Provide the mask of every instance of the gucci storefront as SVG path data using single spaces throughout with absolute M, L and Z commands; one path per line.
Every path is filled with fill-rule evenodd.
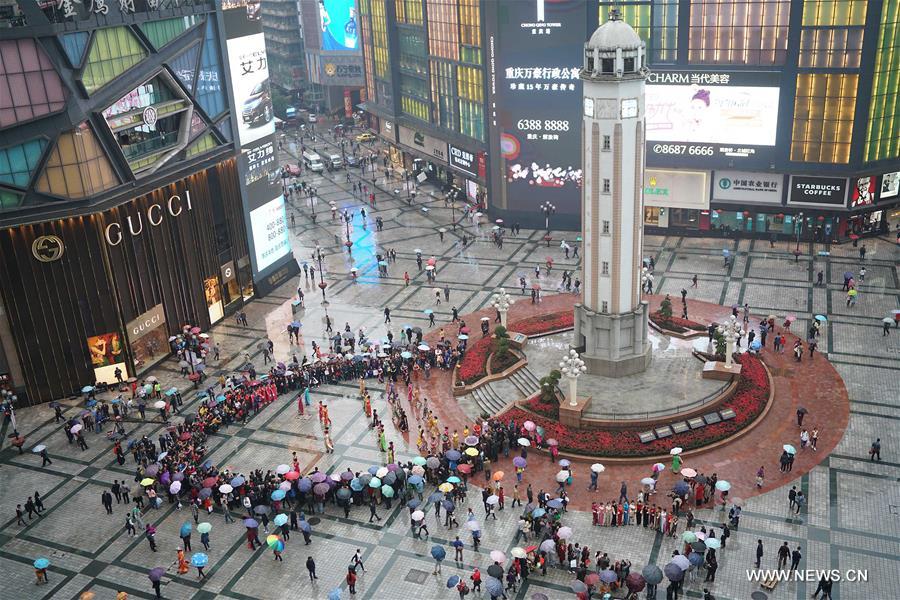
M 169 355 L 168 337 L 189 323 L 205 329 L 242 305 L 253 293 L 250 263 L 235 161 L 228 160 L 105 211 L 0 230 L 0 362 L 11 375 L 11 385 L 31 404 L 68 396 L 87 384 L 115 382 L 115 369 L 121 369 L 124 377 L 137 376 Z

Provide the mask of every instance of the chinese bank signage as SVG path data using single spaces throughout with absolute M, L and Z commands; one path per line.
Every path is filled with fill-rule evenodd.
M 319 83 L 323 85 L 339 85 L 353 87 L 361 87 L 365 84 L 364 77 L 363 60 L 361 55 L 338 56 L 324 55 L 317 56 L 317 61 L 319 68 Z
M 582 182 L 581 147 L 581 108 L 582 86 L 579 73 L 583 60 L 583 43 L 595 28 L 589 25 L 589 3 L 581 0 L 535 1 L 522 0 L 511 5 L 499 15 L 496 35 L 489 35 L 489 83 L 491 104 L 492 144 L 498 144 L 507 206 L 514 210 L 538 212 L 542 202 L 552 202 L 561 214 L 580 215 Z
M 796 204 L 817 204 L 835 206 L 844 206 L 847 198 L 847 180 L 843 178 L 834 178 L 799 176 L 792 176 L 790 184 L 789 203 Z
M 448 147 L 447 143 L 441 140 L 425 134 L 403 126 L 399 126 L 399 143 L 426 155 L 431 159 L 446 163 Z
M 469 151 L 458 147 L 448 143 L 448 152 L 449 164 L 459 170 L 473 177 L 477 177 L 477 172 L 478 167 L 475 153 Z
M 701 210 L 709 208 L 709 172 L 680 171 L 657 169 L 646 169 L 644 176 L 643 201 L 645 206 L 680 208 L 684 208 Z
M 654 71 L 648 74 L 646 82 L 647 164 L 651 166 L 724 166 L 728 165 L 767 166 L 773 161 L 776 142 L 780 87 L 780 73 L 774 72 L 732 71 Z
M 784 176 L 779 174 L 730 171 L 715 171 L 713 177 L 713 200 L 718 201 L 775 204 L 781 204 Z

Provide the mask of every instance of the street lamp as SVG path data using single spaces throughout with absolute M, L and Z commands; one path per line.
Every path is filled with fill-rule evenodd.
M 799 250 L 800 238 L 803 225 L 803 211 L 797 214 L 798 225 L 797 223 L 797 243 L 795 253 L 799 253 L 800 249 Z
M 653 283 L 654 277 L 650 271 L 648 267 L 642 267 L 641 272 L 641 280 L 642 286 L 641 288 L 642 292 L 646 290 L 648 282 Z
M 545 217 L 545 229 L 549 235 L 550 230 L 549 223 L 549 218 L 551 214 L 555 213 L 556 207 L 548 201 L 540 205 L 540 210 L 544 213 Z
M 345 217 L 344 220 L 345 222 L 346 240 L 344 245 L 347 247 L 348 253 L 352 255 L 352 247 L 353 243 L 350 238 L 350 231 L 349 227 L 350 217 L 349 213 L 345 213 Z
M 511 298 L 504 288 L 500 288 L 497 293 L 493 294 L 491 305 L 494 308 L 499 312 L 502 326 L 507 328 L 507 314 L 510 307 L 514 304 L 515 300 Z
M 317 245 L 315 252 L 315 258 L 317 261 L 319 269 L 320 281 L 318 285 L 322 293 L 323 300 L 322 305 L 325 309 L 326 315 L 327 317 L 327 307 L 329 304 L 326 297 L 326 293 L 327 283 L 324 281 L 322 259 L 323 261 L 323 256 L 321 247 Z
M 579 356 L 577 351 L 572 348 L 559 364 L 560 369 L 562 373 L 569 381 L 569 395 L 570 399 L 569 406 L 577 406 L 577 378 L 582 374 L 586 372 L 586 367 L 584 362 Z

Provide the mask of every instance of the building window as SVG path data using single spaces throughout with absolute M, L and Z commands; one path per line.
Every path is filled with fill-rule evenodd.
M 601 274 L 605 276 L 609 276 L 609 262 L 605 261 L 603 261 L 601 265 Z
M 801 42 L 799 60 L 799 67 L 816 68 L 858 68 L 860 65 L 864 28 L 818 28 L 804 29 L 801 33 Z
M 694 0 L 690 5 L 689 59 L 692 63 L 750 65 L 778 65 L 785 64 L 791 1 L 787 0 Z
M 858 74 L 800 73 L 798 77 L 792 135 L 791 160 L 801 162 L 847 163 L 849 159 L 858 81 Z
M 371 0 L 360 0 L 359 4 L 360 12 L 360 30 L 363 54 L 363 59 L 366 77 L 365 79 L 367 99 L 377 101 L 375 90 L 374 65 L 374 54 L 372 30 L 370 25 L 371 15 Z
M 422 0 L 395 0 L 395 7 L 397 20 L 402 23 L 406 23 L 416 25 L 423 25 L 423 17 Z
M 118 184 L 119 182 L 107 158 L 87 122 L 83 122 L 73 131 L 61 133 L 50 153 L 42 174 L 35 183 L 35 189 L 40 192 L 70 198 L 84 198 L 107 190 Z
M 33 39 L 0 41 L 0 128 L 36 118 L 50 113 L 62 110 L 65 106 L 66 93 L 61 82 L 45 52 Z
M 433 122 L 447 129 L 456 130 L 457 117 L 456 104 L 455 65 L 443 61 L 431 60 L 431 80 L 432 101 L 434 112 Z
M 370 0 L 371 4 L 372 14 L 371 18 L 372 24 L 372 45 L 374 57 L 375 69 L 375 74 L 379 77 L 390 81 L 391 76 L 389 51 L 387 31 L 387 22 L 385 0 Z
M 461 43 L 459 61 L 474 64 L 481 64 L 481 34 L 480 9 L 478 0 L 459 0 L 460 39 Z
M 208 19 L 202 53 L 201 62 L 196 89 L 196 97 L 199 104 L 209 117 L 214 117 L 222 113 L 226 109 L 222 83 L 223 79 L 219 62 L 218 42 L 212 19 Z
M 141 30 L 156 49 L 161 48 L 173 40 L 192 27 L 202 22 L 200 15 L 192 15 L 171 19 L 166 19 L 154 21 L 149 21 L 139 26 Z
M 602 233 L 605 234 L 609 234 L 610 232 L 610 221 L 606 220 L 605 219 L 602 223 Z
M 0 211 L 15 208 L 19 206 L 23 203 L 24 195 L 7 190 L 0 189 Z
M 39 161 L 47 144 L 46 140 L 42 138 L 37 138 L 21 144 L 0 149 L 0 182 L 24 188 L 28 186 L 32 174 L 36 168 Z
M 850 26 L 863 26 L 865 23 L 868 0 L 803 0 L 802 27 L 823 26 L 845 27 Z
M 678 0 L 645 0 L 626 2 L 607 0 L 600 0 L 599 22 L 601 26 L 608 18 L 610 10 L 615 8 L 620 11 L 622 20 L 631 25 L 647 45 L 647 50 L 651 62 L 675 62 L 677 52 Z
M 607 194 L 609 194 L 611 185 L 610 179 L 606 178 L 605 177 L 602 181 L 602 193 Z
M 429 49 L 431 55 L 456 61 L 460 60 L 458 7 L 457 0 L 426 0 L 427 6 Z
M 424 77 L 427 73 L 427 47 L 424 30 L 403 27 L 399 36 L 399 65 L 401 69 L 407 72 L 419 75 Z
M 900 156 L 900 137 L 896 134 L 900 123 L 900 0 L 885 0 L 883 5 L 875 61 L 865 151 L 865 161 L 880 160 Z
M 82 82 L 89 95 L 125 72 L 129 69 L 143 60 L 148 55 L 137 39 L 127 27 L 98 29 L 94 34 L 94 38 L 88 54 L 82 77 Z
M 457 69 L 459 104 L 459 132 L 467 136 L 481 141 L 485 140 L 484 123 L 484 114 L 483 107 L 484 99 L 482 79 L 482 71 L 477 68 L 460 65 Z
M 606 301 L 602 301 L 601 304 L 601 312 L 604 313 L 608 313 L 608 302 Z
M 610 151 L 611 149 L 611 136 L 607 135 L 603 135 L 602 146 L 602 150 L 605 151 Z

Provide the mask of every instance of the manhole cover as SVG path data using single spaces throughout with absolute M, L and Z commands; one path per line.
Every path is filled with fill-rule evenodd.
M 310 526 L 314 526 L 318 525 L 321 521 L 322 520 L 318 517 L 311 517 L 307 519 L 307 520 L 310 525 Z
M 410 570 L 405 578 L 405 581 L 417 584 L 422 584 L 426 582 L 428 578 L 428 573 L 426 572 L 415 569 L 410 569 Z

